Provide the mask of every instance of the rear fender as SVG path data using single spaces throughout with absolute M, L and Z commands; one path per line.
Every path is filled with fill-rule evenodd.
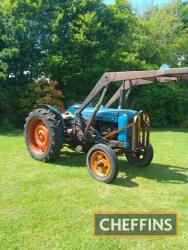
M 35 106 L 35 109 L 41 108 L 46 109 L 51 111 L 55 114 L 56 114 L 59 119 L 60 119 L 63 130 L 64 128 L 64 121 L 61 113 L 56 107 L 46 104 L 41 104 L 43 105 L 39 105 Z

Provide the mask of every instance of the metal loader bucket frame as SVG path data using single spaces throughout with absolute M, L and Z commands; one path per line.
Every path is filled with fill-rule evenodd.
M 145 147 L 143 148 L 147 148 L 149 145 L 150 126 L 150 120 L 148 114 L 144 111 L 140 111 L 134 118 L 134 120 L 132 128 L 132 151 L 136 152 L 139 149 Z
M 108 88 L 111 83 L 114 82 L 121 81 L 122 85 L 110 99 L 104 107 L 109 108 L 120 96 L 123 89 L 127 93 L 124 93 L 125 99 L 127 98 L 130 92 L 133 87 L 139 85 L 143 85 L 163 83 L 171 83 L 179 81 L 188 81 L 188 67 L 184 68 L 175 68 L 164 70 L 142 71 L 113 72 L 108 72 L 103 74 L 103 75 L 97 83 L 90 93 L 83 102 L 77 112 L 78 121 L 80 125 L 81 130 L 83 139 L 86 139 L 89 130 L 93 130 L 92 125 L 96 115 L 101 106 Z M 139 131 L 141 124 L 145 124 L 149 121 L 149 117 L 146 113 L 142 111 L 143 112 L 139 113 L 135 119 L 133 129 L 133 134 L 134 138 L 133 139 L 132 148 L 135 149 L 139 146 L 139 142 L 138 138 L 140 135 Z M 93 113 L 89 121 L 85 121 L 82 117 L 82 112 L 102 91 L 102 93 L 98 102 L 94 109 Z M 142 142 L 147 148 L 149 141 L 149 125 L 144 125 L 144 131 L 142 137 Z M 137 132 L 137 136 L 136 134 L 135 130 Z

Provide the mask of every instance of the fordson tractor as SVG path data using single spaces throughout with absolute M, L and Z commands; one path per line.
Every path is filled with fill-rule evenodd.
M 93 178 L 100 182 L 109 183 L 115 179 L 119 171 L 117 154 L 125 154 L 126 159 L 130 164 L 142 167 L 148 166 L 153 159 L 154 151 L 149 139 L 150 131 L 150 120 L 148 114 L 144 111 L 137 111 L 125 109 L 125 104 L 131 90 L 137 85 L 142 85 L 162 83 L 172 83 L 178 81 L 184 81 L 188 80 L 188 68 L 177 68 L 171 69 L 149 71 L 115 72 L 105 73 L 101 78 L 82 104 L 76 104 L 69 107 L 63 115 L 58 109 L 47 104 L 35 107 L 26 119 L 25 130 L 24 134 L 27 147 L 30 154 L 34 159 L 46 162 L 50 162 L 56 159 L 65 144 L 72 149 L 81 148 L 83 152 L 87 152 L 87 165 L 89 172 Z M 103 101 L 109 86 L 112 82 L 121 82 L 120 88 L 114 93 L 109 101 L 105 105 Z M 119 98 L 119 108 L 109 108 L 118 100 Z M 97 105 L 92 106 L 93 102 Z

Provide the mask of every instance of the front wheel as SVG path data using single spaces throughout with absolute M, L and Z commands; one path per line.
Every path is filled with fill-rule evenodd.
M 144 167 L 148 166 L 151 162 L 153 158 L 154 154 L 154 151 L 152 145 L 150 144 L 147 148 L 143 148 L 138 151 L 138 152 L 129 151 L 125 152 L 125 157 L 126 155 L 127 160 L 130 164 L 139 166 L 140 167 Z
M 118 161 L 117 157 L 115 153 L 111 148 L 104 144 L 95 144 L 89 151 L 87 155 L 87 165 L 89 172 L 94 179 L 100 182 L 109 183 L 113 181 L 116 177 L 119 171 Z

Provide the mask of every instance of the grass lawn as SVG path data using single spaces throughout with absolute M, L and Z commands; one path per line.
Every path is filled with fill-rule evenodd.
M 188 129 L 182 130 L 175 129 L 169 131 L 165 130 L 153 131 L 150 138 L 156 153 L 153 162 L 148 168 L 141 169 L 128 165 L 123 156 L 119 157 L 120 171 L 116 181 L 111 184 L 98 183 L 90 177 L 85 162 L 86 154 L 70 151 L 65 148 L 62 152 L 59 160 L 52 164 L 46 164 L 33 160 L 26 150 L 22 134 L 18 132 L 8 133 L 0 132 L 0 249 L 6 250 L 11 249 L 66 249 L 99 249 L 103 250 L 112 249 L 174 249 L 188 249 Z M 155 211 L 162 212 L 169 211 L 178 212 L 180 222 L 178 238 L 94 238 L 93 233 L 93 214 L 100 211 L 130 212 L 137 211 Z

